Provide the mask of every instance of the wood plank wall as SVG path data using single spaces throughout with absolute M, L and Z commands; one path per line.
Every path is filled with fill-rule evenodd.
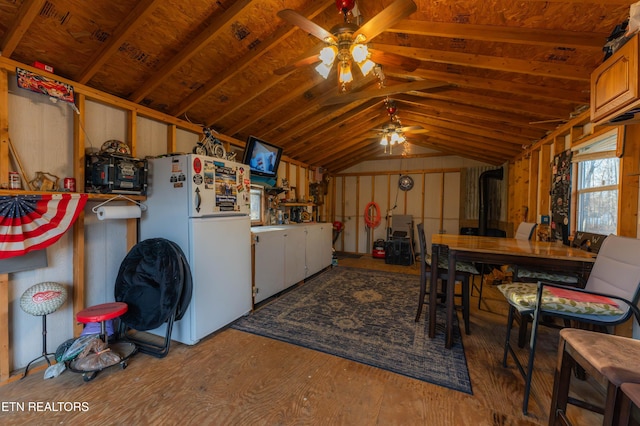
M 549 195 L 552 182 L 552 161 L 554 156 L 568 149 L 582 138 L 610 130 L 612 127 L 600 126 L 589 126 L 589 112 L 587 111 L 559 128 L 537 143 L 513 161 L 509 178 L 509 186 L 508 215 L 511 226 L 515 226 L 524 219 L 523 206 L 528 207 L 527 220 L 538 221 L 539 215 L 550 215 L 551 201 Z M 619 196 L 618 235 L 633 237 L 637 237 L 640 161 L 640 124 L 626 125 L 625 134 L 624 150 L 621 161 Z M 572 196 L 572 207 L 571 232 L 575 232 L 575 196 Z

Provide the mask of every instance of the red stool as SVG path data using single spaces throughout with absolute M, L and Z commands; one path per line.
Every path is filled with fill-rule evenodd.
M 128 305 L 123 302 L 112 302 L 103 304 L 91 306 L 77 313 L 76 317 L 78 321 L 84 324 L 100 322 L 101 326 L 101 334 L 103 337 L 106 345 L 108 346 L 108 335 L 106 329 L 106 321 L 120 317 L 122 314 L 126 313 L 128 309 Z

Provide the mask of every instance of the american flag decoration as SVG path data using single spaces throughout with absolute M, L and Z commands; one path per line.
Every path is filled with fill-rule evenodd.
M 88 194 L 47 194 L 43 195 L 32 195 L 0 196 L 0 259 L 8 258 L 23 255 L 30 251 L 43 249 L 55 243 L 71 227 L 86 204 Z

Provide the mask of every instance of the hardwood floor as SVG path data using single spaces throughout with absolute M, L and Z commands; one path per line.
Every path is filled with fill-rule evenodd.
M 167 358 L 157 359 L 140 353 L 132 357 L 126 369 L 113 368 L 102 371 L 93 381 L 84 382 L 81 375 L 67 371 L 57 378 L 43 381 L 43 370 L 31 372 L 24 380 L 14 380 L 0 388 L 0 424 L 71 424 L 94 425 L 127 424 L 298 425 L 304 424 L 391 425 L 539 425 L 547 423 L 557 348 L 557 330 L 544 329 L 540 339 L 529 416 L 521 415 L 523 381 L 512 362 L 506 369 L 501 366 L 506 304 L 494 288 L 488 288 L 482 299 L 487 302 L 481 311 L 477 309 L 477 297 L 472 298 L 471 335 L 462 334 L 474 395 L 469 395 L 322 353 L 227 328 L 208 337 L 193 347 L 174 343 Z M 351 266 L 419 274 L 417 266 L 384 265 L 384 260 L 365 257 L 340 259 L 338 267 Z M 576 425 L 600 424 L 601 416 L 576 409 L 569 412 Z

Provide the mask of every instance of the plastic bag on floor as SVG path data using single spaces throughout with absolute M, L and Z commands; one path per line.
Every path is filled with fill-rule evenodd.
M 80 337 L 73 342 L 66 350 L 59 361 L 68 361 L 72 360 L 78 356 L 87 346 L 91 344 L 92 341 L 99 340 L 98 335 L 86 335 Z
M 112 352 L 110 347 L 94 353 L 93 352 L 83 357 L 78 357 L 74 363 L 73 368 L 82 371 L 98 371 L 116 364 L 120 362 L 121 360 L 120 356 L 114 352 Z
M 44 379 L 54 378 L 60 375 L 66 368 L 65 364 L 63 362 L 59 362 L 57 363 L 49 366 L 46 370 L 44 374 Z

